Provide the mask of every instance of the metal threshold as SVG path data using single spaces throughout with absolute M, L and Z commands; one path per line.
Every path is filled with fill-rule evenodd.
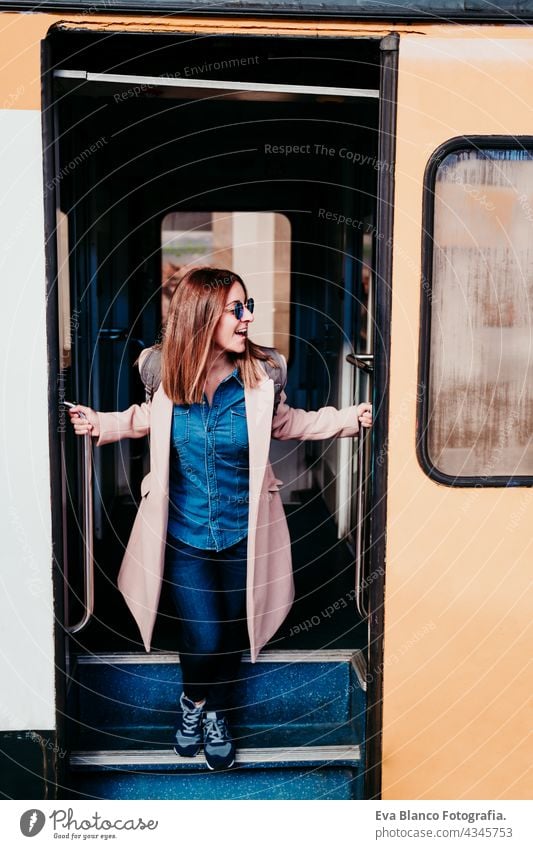
M 180 757 L 171 749 L 127 750 L 74 751 L 70 757 L 70 766 L 78 768 L 98 767 L 102 768 L 125 767 L 169 767 L 204 767 L 206 763 L 203 753 L 193 757 Z M 360 746 L 356 744 L 347 746 L 278 747 L 244 748 L 236 751 L 236 763 L 244 765 L 265 764 L 273 764 L 318 763 L 331 765 L 360 762 L 361 758 Z
M 362 654 L 359 649 L 318 650 L 262 650 L 257 659 L 257 663 L 297 663 L 352 662 L 354 655 Z M 165 652 L 135 653 L 109 652 L 96 654 L 80 654 L 76 656 L 77 664 L 108 664 L 113 665 L 136 664 L 179 664 L 179 652 Z M 251 661 L 249 652 L 243 654 L 243 662 L 249 663 Z
M 231 100 L 285 101 L 312 100 L 323 102 L 332 101 L 341 102 L 347 99 L 379 99 L 379 90 L 373 89 L 262 83 L 218 80 L 207 79 L 203 80 L 166 77 L 94 73 L 81 70 L 59 69 L 54 72 L 54 78 L 61 82 L 62 86 L 83 95 L 113 94 L 121 102 L 141 96 L 198 100 L 222 97 Z

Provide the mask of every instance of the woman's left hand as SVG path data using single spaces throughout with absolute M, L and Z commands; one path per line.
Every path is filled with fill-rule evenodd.
M 365 402 L 358 405 L 358 419 L 360 423 L 363 427 L 371 427 L 373 422 L 372 415 L 372 406 L 369 402 Z

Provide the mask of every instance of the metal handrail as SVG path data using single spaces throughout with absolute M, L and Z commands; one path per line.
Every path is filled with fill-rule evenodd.
M 74 625 L 65 627 L 69 634 L 75 634 L 84 628 L 88 623 L 94 611 L 94 562 L 92 481 L 92 438 L 89 432 L 84 437 L 83 489 L 82 498 L 84 555 L 83 605 L 84 612 L 79 622 Z
M 364 428 L 360 425 L 358 439 L 357 462 L 357 490 L 356 513 L 355 544 L 355 602 L 358 613 L 364 619 L 368 618 L 369 612 L 366 606 L 363 582 L 365 578 L 364 570 L 365 554 L 364 550 L 365 542 L 366 516 L 366 441 L 367 435 Z M 371 377 L 373 373 L 374 354 L 369 353 L 352 353 L 345 356 L 348 362 Z
M 365 604 L 363 583 L 364 575 L 364 528 L 366 519 L 365 512 L 365 486 L 366 482 L 365 467 L 365 459 L 366 437 L 365 428 L 360 426 L 358 441 L 357 491 L 355 545 L 355 602 L 357 610 L 363 619 L 368 617 L 368 611 Z

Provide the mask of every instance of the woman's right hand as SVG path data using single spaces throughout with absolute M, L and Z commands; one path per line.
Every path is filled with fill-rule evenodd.
M 97 438 L 100 434 L 98 416 L 96 412 L 91 408 L 81 405 L 77 405 L 68 409 L 69 416 L 75 432 L 79 436 L 84 436 L 88 434 Z

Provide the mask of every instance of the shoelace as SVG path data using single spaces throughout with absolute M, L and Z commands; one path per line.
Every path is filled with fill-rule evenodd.
M 227 738 L 227 730 L 224 718 L 206 718 L 204 721 L 207 735 L 210 742 L 218 743 L 219 742 L 224 742 Z
M 197 729 L 199 719 L 200 719 L 203 708 L 200 707 L 196 710 L 189 710 L 183 711 L 183 734 L 190 734 L 194 733 Z

